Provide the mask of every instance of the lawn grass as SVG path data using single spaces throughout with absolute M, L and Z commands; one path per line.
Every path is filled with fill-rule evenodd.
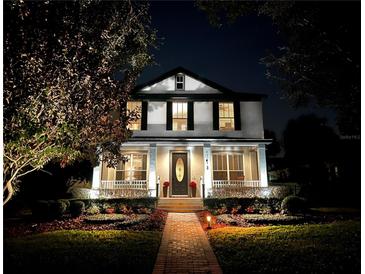
M 125 273 L 152 273 L 161 238 L 161 232 L 142 231 L 138 232 L 110 230 L 106 231 L 94 231 L 65 230 L 38 234 L 29 236 L 13 238 L 8 238 L 4 240 L 4 273 L 45 273 L 49 274 L 54 273 L 62 273 L 67 274 L 76 273 L 99 274 L 103 273 L 112 274 L 116 273 L 120 274 Z
M 278 226 L 256 227 L 243 228 L 241 227 L 230 227 L 215 229 L 208 232 L 211 244 L 222 268 L 225 273 L 360 273 L 360 221 L 344 221 L 326 224 L 292 225 Z

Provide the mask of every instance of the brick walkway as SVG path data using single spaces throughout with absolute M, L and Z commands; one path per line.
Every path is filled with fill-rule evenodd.
M 164 230 L 161 244 L 154 268 L 153 274 L 160 274 L 164 273 L 169 274 L 184 274 L 201 273 L 221 274 L 222 272 L 205 233 L 202 228 L 195 213 L 168 213 L 167 221 Z

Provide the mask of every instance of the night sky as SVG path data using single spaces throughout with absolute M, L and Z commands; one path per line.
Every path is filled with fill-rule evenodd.
M 299 116 L 303 114 L 314 113 L 322 117 L 326 117 L 330 125 L 335 127 L 335 117 L 334 112 L 327 109 L 313 108 L 305 108 L 295 109 L 291 108 L 285 98 L 281 98 L 279 88 L 265 78 L 265 67 L 258 61 L 269 51 L 276 52 L 278 47 L 282 45 L 274 27 L 269 19 L 265 17 L 250 16 L 242 17 L 232 25 L 226 25 L 218 29 L 209 24 L 207 17 L 204 13 L 194 6 L 194 2 L 173 2 L 164 1 L 160 2 L 152 2 L 151 7 L 152 25 L 158 32 L 158 36 L 163 39 L 159 49 L 153 51 L 158 65 L 147 68 L 140 77 L 138 83 L 142 83 L 152 79 L 178 66 L 182 66 L 203 77 L 218 83 L 237 92 L 267 93 L 268 97 L 264 102 L 264 128 L 276 131 L 279 138 L 288 120 Z

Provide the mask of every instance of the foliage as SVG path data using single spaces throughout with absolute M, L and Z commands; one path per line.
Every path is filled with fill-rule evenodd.
M 145 207 L 148 208 L 155 208 L 157 202 L 157 198 L 155 197 L 146 197 L 144 198 L 123 198 L 101 199 L 74 199 L 76 200 L 83 201 L 85 204 L 86 208 L 90 207 L 93 204 L 98 205 L 101 209 L 104 207 L 113 207 L 117 209 L 117 212 L 119 207 L 126 205 L 133 208 Z
M 209 210 L 216 214 L 221 214 L 232 213 L 232 210 L 237 212 L 235 213 L 244 213 L 242 212 L 251 213 L 270 213 L 279 212 L 281 208 L 280 206 L 283 199 L 271 198 L 208 198 L 204 200 L 204 206 Z
M 189 182 L 189 187 L 193 189 L 196 189 L 197 188 L 197 184 L 196 181 L 192 180 L 194 181 Z
M 328 224 L 295 225 L 237 228 L 239 227 L 228 227 L 209 231 L 208 235 L 214 251 L 222 268 L 225 273 L 242 273 L 242 268 L 248 273 L 356 273 L 360 272 L 360 222 L 356 221 L 345 221 Z
M 100 214 L 100 210 L 99 206 L 93 203 L 85 210 L 85 213 L 88 215 L 93 215 Z
M 127 217 L 126 215 L 122 214 L 95 214 L 97 215 L 89 216 L 88 216 L 83 219 L 87 222 L 92 223 L 107 223 L 120 222 L 124 221 Z
M 237 197 L 242 198 L 283 198 L 293 193 L 294 189 L 289 186 L 280 186 L 258 187 L 237 187 L 232 185 L 230 186 L 224 187 L 217 189 L 213 189 L 212 197 L 217 198 Z
M 37 218 L 44 219 L 48 218 L 50 209 L 49 202 L 44 200 L 37 200 L 39 201 L 35 201 L 32 207 L 32 213 L 33 217 Z
M 123 272 L 124 273 L 152 273 L 161 238 L 161 232 L 141 231 L 136 232 L 111 230 L 103 231 L 90 231 L 68 230 L 44 233 L 25 237 L 7 238 L 4 243 L 4 264 L 6 273 L 36 273 L 43 274 L 52 272 L 58 274 L 64 273 L 67 269 L 70 273 L 83 272 L 91 274 L 102 273 L 114 274 Z
M 85 205 L 84 202 L 80 201 L 71 201 L 70 206 L 70 213 L 72 217 L 78 217 L 83 214 L 85 209 Z
M 66 211 L 67 207 L 67 204 L 64 202 L 59 200 L 57 201 L 50 201 L 49 203 L 50 217 L 53 218 L 57 219 L 62 217 Z
M 247 227 L 257 225 L 281 225 L 298 224 L 302 224 L 308 222 L 311 218 L 306 218 L 302 216 L 291 216 L 276 214 L 238 214 L 240 215 L 232 214 L 233 215 L 227 214 L 217 215 L 217 222 L 235 226 Z
M 340 146 L 339 139 L 333 130 L 333 129 L 326 125 L 326 120 L 315 115 L 314 114 L 301 116 L 296 119 L 289 120 L 287 125 L 283 133 L 284 146 L 285 150 L 285 157 L 289 165 L 292 178 L 302 184 L 314 183 L 321 184 L 326 183 L 331 175 L 328 171 L 333 166 L 337 164 L 339 159 L 338 155 L 338 151 L 332 148 Z
M 141 230 L 155 230 L 162 231 L 166 222 L 167 217 L 167 213 L 166 212 L 162 210 L 156 209 L 150 214 L 149 219 L 145 221 L 133 226 L 134 229 Z
M 134 214 L 132 215 L 126 215 L 128 216 L 124 221 L 120 222 L 118 222 L 117 227 L 120 229 L 124 229 L 129 228 L 135 225 L 137 225 L 141 223 L 146 222 L 148 221 L 149 217 L 147 214 Z
M 268 145 L 266 145 L 266 153 L 269 159 L 271 158 L 269 157 L 275 156 L 280 153 L 281 149 L 281 146 L 278 140 L 277 141 L 276 133 L 273 131 L 266 129 L 264 131 L 264 135 L 265 139 L 272 139 L 271 143 Z
M 210 22 L 219 27 L 226 21 L 233 24 L 239 17 L 252 15 L 265 16 L 271 19 L 284 45 L 279 48 L 277 52 L 270 53 L 260 60 L 266 67 L 268 79 L 273 80 L 279 84 L 283 94 L 294 107 L 314 104 L 336 110 L 338 126 L 342 134 L 356 135 L 360 134 L 360 41 L 359 37 L 360 25 L 360 13 L 355 12 L 361 7 L 359 2 L 348 3 L 344 2 L 329 3 L 325 2 L 277 1 L 198 1 L 198 5 L 201 10 L 205 11 Z
M 79 158 L 95 160 L 100 159 L 112 167 L 124 157 L 120 151 L 120 146 L 132 133 L 127 128 L 129 123 L 139 117 L 138 111 L 127 112 L 126 104 L 137 77 L 144 67 L 152 62 L 152 57 L 148 52 L 155 42 L 155 32 L 150 27 L 147 2 L 117 1 L 113 2 L 97 1 L 71 1 L 67 2 L 47 1 L 16 1 L 4 2 L 4 205 L 17 190 L 20 177 L 39 169 L 52 160 L 60 162 L 61 168 Z M 122 75 L 116 77 L 117 72 Z
M 56 201 L 65 203 L 66 207 L 66 211 L 69 210 L 70 205 L 70 201 L 66 199 L 59 199 Z
M 307 202 L 304 198 L 296 196 L 288 196 L 282 201 L 281 205 L 281 209 L 286 213 L 292 214 L 301 213 L 305 212 L 307 209 Z

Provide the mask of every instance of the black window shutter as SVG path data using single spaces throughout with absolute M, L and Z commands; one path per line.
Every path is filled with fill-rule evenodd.
M 213 130 L 219 130 L 219 102 L 213 102 Z
M 188 102 L 187 111 L 188 109 L 188 130 L 194 130 L 194 102 Z
M 166 116 L 166 130 L 172 130 L 172 102 L 167 102 L 167 106 L 166 111 L 167 109 Z
M 235 101 L 234 104 L 234 120 L 235 130 L 241 130 L 241 118 L 240 103 L 239 101 Z
M 148 107 L 148 102 L 146 101 L 142 101 L 141 119 L 141 130 L 147 130 L 147 123 Z

